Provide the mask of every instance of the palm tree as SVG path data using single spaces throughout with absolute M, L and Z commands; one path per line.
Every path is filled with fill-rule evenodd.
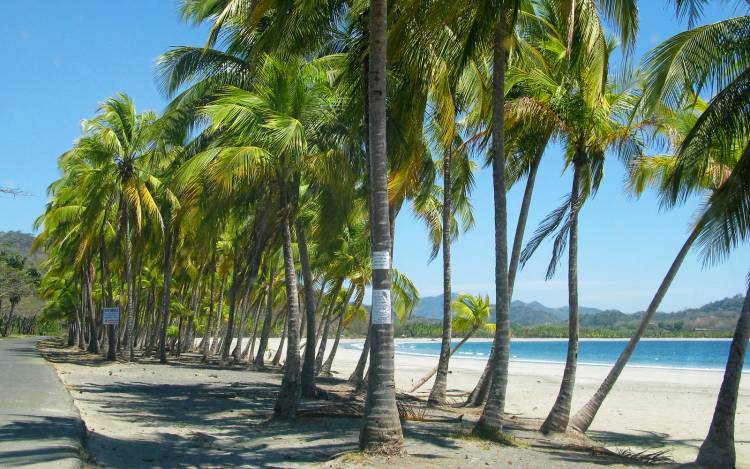
M 49 188 L 56 197 L 45 215 L 38 220 L 38 224 L 44 223 L 47 234 L 41 238 L 40 243 L 59 236 L 62 240 L 78 240 L 74 256 L 87 285 L 93 282 L 90 273 L 92 259 L 110 225 L 116 225 L 117 238 L 123 242 L 126 297 L 126 331 L 128 358 L 133 358 L 135 311 L 133 300 L 135 289 L 133 282 L 132 237 L 140 233 L 146 218 L 158 226 L 162 225 L 161 215 L 153 196 L 160 182 L 156 175 L 154 143 L 157 132 L 155 113 L 148 111 L 138 114 L 132 100 L 124 93 L 105 101 L 94 118 L 83 122 L 83 136 L 74 147 L 60 158 L 60 165 L 65 175 Z M 118 208 L 114 211 L 109 208 L 113 205 Z
M 490 362 L 492 368 L 490 394 L 488 401 L 475 429 L 476 433 L 494 438 L 501 431 L 507 384 L 510 337 L 509 316 L 510 296 L 508 264 L 506 184 L 504 176 L 506 171 L 504 114 L 505 108 L 505 74 L 511 39 L 521 5 L 519 0 L 508 0 L 502 2 L 483 5 L 487 10 L 474 17 L 472 26 L 481 24 L 489 19 L 494 22 L 492 28 L 473 29 L 485 33 L 492 30 L 493 79 L 492 96 L 492 147 L 493 181 L 495 212 L 495 275 L 497 326 Z M 638 17 L 631 14 L 637 10 L 634 0 L 619 1 L 601 1 L 602 12 L 619 26 L 626 43 L 633 38 Z M 577 0 L 561 2 L 559 6 L 569 18 L 569 37 L 567 44 L 570 49 L 576 23 Z M 582 2 L 588 8 L 582 8 L 589 13 L 596 10 L 595 2 Z M 470 17 L 467 13 L 462 17 Z
M 300 59 L 266 57 L 257 73 L 258 77 L 252 91 L 230 88 L 217 100 L 204 108 L 212 123 L 211 132 L 227 128 L 215 148 L 211 148 L 195 159 L 205 158 L 207 164 L 216 157 L 215 171 L 220 171 L 227 184 L 236 184 L 237 177 L 254 180 L 257 185 L 262 185 L 263 175 L 274 178 L 277 184 L 281 222 L 280 228 L 283 248 L 287 303 L 287 358 L 282 388 L 276 408 L 276 415 L 285 418 L 293 418 L 301 392 L 298 348 L 299 344 L 300 324 L 292 232 L 296 222 L 300 182 L 312 164 L 329 162 L 334 171 L 337 167 L 330 159 L 330 152 L 318 146 L 317 132 L 335 117 L 336 101 L 332 95 L 325 68 L 319 63 L 305 63 Z
M 367 96 L 368 104 L 368 148 L 370 164 L 370 208 L 372 247 L 372 292 L 370 368 L 363 425 L 360 434 L 360 448 L 369 452 L 398 453 L 403 452 L 403 436 L 395 399 L 393 327 L 391 309 L 391 248 L 388 188 L 388 174 L 386 140 L 386 100 L 387 28 L 387 0 L 370 0 L 369 21 L 369 55 Z
M 568 347 L 565 368 L 559 394 L 551 411 L 541 427 L 542 432 L 563 431 L 567 428 L 575 378 L 578 349 L 578 284 L 577 279 L 578 219 L 580 210 L 587 198 L 595 193 L 603 175 L 603 164 L 605 153 L 612 149 L 617 151 L 623 159 L 629 160 L 637 155 L 641 146 L 636 133 L 641 123 L 627 123 L 628 112 L 633 108 L 637 95 L 633 87 L 634 79 L 624 72 L 618 81 L 608 75 L 608 58 L 611 52 L 596 12 L 581 9 L 577 14 L 575 23 L 580 26 L 573 32 L 566 29 L 571 25 L 554 5 L 546 4 L 537 10 L 537 15 L 543 20 L 540 24 L 547 31 L 546 38 L 530 45 L 539 49 L 538 57 L 546 57 L 547 64 L 530 72 L 518 69 L 515 80 L 532 93 L 525 105 L 538 111 L 539 117 L 548 121 L 548 126 L 564 141 L 566 164 L 574 169 L 570 194 L 564 204 L 545 219 L 521 255 L 521 263 L 526 262 L 542 240 L 559 228 L 553 247 L 553 255 L 547 273 L 547 279 L 554 275 L 556 265 L 567 244 L 568 250 L 568 275 L 569 316 Z M 567 51 L 561 61 L 555 49 Z
M 142 114 L 137 114 L 132 100 L 127 95 L 121 94 L 114 98 L 110 98 L 100 107 L 99 114 L 93 119 L 84 123 L 84 132 L 89 135 L 80 140 L 75 151 L 84 152 L 92 157 L 105 159 L 114 173 L 114 182 L 122 214 L 121 231 L 124 237 L 124 256 L 127 303 L 126 334 L 127 359 L 133 359 L 135 312 L 133 300 L 134 292 L 132 260 L 131 250 L 132 244 L 131 221 L 137 233 L 141 227 L 141 213 L 145 211 L 161 224 L 161 216 L 152 194 L 156 182 L 154 176 L 149 170 L 149 158 L 153 143 L 155 114 L 148 111 Z
M 466 37 L 474 39 L 478 42 L 467 50 L 480 50 L 481 38 L 490 37 L 497 39 L 495 23 L 488 29 L 486 22 L 507 15 L 510 21 L 505 29 L 506 65 L 511 61 L 524 62 L 535 62 L 534 55 L 525 53 L 523 45 L 525 38 L 519 32 L 511 39 L 517 20 L 521 21 L 522 29 L 526 29 L 539 9 L 554 10 L 558 16 L 557 20 L 566 22 L 568 34 L 562 41 L 563 48 L 570 52 L 575 34 L 588 36 L 591 32 L 586 27 L 592 23 L 576 20 L 584 13 L 589 18 L 600 14 L 610 21 L 620 33 L 621 42 L 628 47 L 633 44 L 638 25 L 637 4 L 635 0 L 590 0 L 538 1 L 501 1 L 500 9 L 495 3 L 477 4 L 478 8 L 467 13 L 464 4 L 453 2 L 456 9 L 462 9 L 461 13 L 454 12 L 455 17 L 461 17 Z M 536 137 L 526 141 L 526 149 L 531 151 L 528 166 L 528 179 L 514 239 L 514 246 L 508 268 L 506 293 L 501 292 L 496 280 L 497 298 L 496 303 L 504 308 L 505 301 L 500 301 L 500 292 L 510 302 L 520 254 L 520 249 L 532 194 L 536 170 L 547 141 L 549 129 L 543 128 L 529 134 Z M 468 405 L 480 405 L 489 393 L 489 384 L 493 379 L 495 366 L 502 377 L 500 386 L 492 392 L 500 391 L 498 397 L 499 407 L 504 409 L 505 389 L 507 385 L 508 355 L 510 335 L 505 333 L 504 324 L 505 310 L 499 309 L 497 334 L 502 338 L 493 344 L 488 362 L 479 382 L 467 401 Z M 487 130 L 478 131 L 477 137 L 490 134 L 494 144 L 499 134 L 498 127 L 509 124 L 507 119 L 498 120 L 498 113 L 479 112 L 479 119 L 487 121 Z M 505 110 L 505 96 L 498 96 L 496 92 L 497 65 L 494 61 L 497 57 L 497 47 L 493 47 L 493 80 L 491 106 L 493 111 L 501 99 Z M 496 262 L 496 279 L 506 277 L 498 268 L 499 258 Z M 512 140 L 516 140 L 518 129 L 512 129 Z M 498 155 L 493 145 L 490 161 Z M 542 116 L 531 114 L 532 120 Z M 506 137 L 508 133 L 503 129 L 502 136 Z M 504 255 L 507 261 L 507 242 Z M 506 239 L 496 236 L 502 243 Z M 542 38 L 546 35 L 547 31 L 542 31 Z M 515 177 L 511 176 L 508 180 L 515 181 Z M 512 90 L 503 88 L 506 93 Z M 517 48 L 517 53 L 511 54 Z
M 486 323 L 489 319 L 491 311 L 489 297 L 477 295 L 461 294 L 452 303 L 452 310 L 456 315 L 452 318 L 453 328 L 456 332 L 465 334 L 461 341 L 453 347 L 450 351 L 451 356 L 471 338 L 478 330 L 483 329 L 489 332 L 494 332 L 496 325 Z M 429 373 L 424 376 L 411 388 L 409 392 L 414 392 L 438 372 L 438 367 L 434 367 Z
M 508 282 L 507 209 L 507 200 L 505 175 L 506 169 L 504 113 L 505 109 L 505 75 L 509 51 L 508 40 L 513 29 L 520 1 L 503 1 L 494 16 L 494 32 L 492 44 L 493 68 L 492 91 L 492 144 L 491 149 L 494 204 L 495 252 L 495 280 L 496 330 L 493 345 L 495 352 L 489 398 L 475 427 L 474 432 L 485 437 L 494 438 L 502 431 L 502 416 L 504 412 L 507 384 L 510 338 L 510 302 Z
M 334 343 L 327 359 L 321 368 L 320 373 L 326 375 L 330 375 L 333 362 L 337 352 L 338 346 L 343 330 L 354 318 L 362 320 L 367 318 L 367 310 L 361 306 L 364 299 L 364 290 L 356 288 L 356 297 L 353 305 L 345 304 L 343 310 L 339 317 L 339 321 L 335 338 Z
M 417 215 L 425 220 L 429 228 L 433 247 L 430 261 L 442 250 L 443 272 L 443 322 L 441 346 L 436 378 L 428 402 L 435 404 L 444 404 L 446 399 L 447 372 L 450 355 L 451 327 L 451 261 L 450 244 L 457 236 L 455 216 L 460 215 L 463 222 L 463 232 L 468 231 L 474 222 L 469 194 L 474 184 L 473 172 L 474 166 L 469 157 L 467 146 L 460 136 L 458 116 L 464 112 L 463 107 L 473 104 L 466 95 L 473 90 L 466 90 L 458 86 L 468 84 L 469 80 L 459 81 L 461 71 L 450 66 L 444 58 L 439 57 L 434 66 L 428 113 L 430 117 L 427 127 L 428 139 L 442 157 L 442 189 L 432 185 L 430 180 L 423 181 L 423 190 L 415 197 L 414 204 Z
M 750 16 L 741 16 L 694 28 L 674 36 L 657 47 L 647 59 L 648 78 L 644 102 L 652 108 L 662 103 L 673 108 L 679 108 L 703 92 L 714 92 L 713 96 L 682 142 L 676 156 L 676 164 L 666 185 L 671 203 L 681 202 L 699 188 L 685 181 L 703 180 L 719 164 L 733 169 L 723 183 L 709 198 L 705 210 L 696 224 L 702 229 L 696 241 L 703 247 L 704 258 L 710 263 L 722 260 L 738 244 L 749 237 L 747 208 L 750 197 L 747 181 L 750 176 L 750 127 L 747 121 L 748 91 L 750 87 Z M 749 290 L 731 344 L 723 381 L 708 434 L 699 451 L 697 462 L 706 467 L 734 467 L 736 463 L 734 444 L 734 420 L 739 386 L 750 329 L 750 292 Z M 701 1 L 677 1 L 678 12 L 700 12 Z
M 695 225 L 672 263 L 645 312 L 637 329 L 605 379 L 590 400 L 575 414 L 570 423 L 575 429 L 584 432 L 589 428 L 601 406 L 623 370 L 672 283 L 689 251 L 700 234 L 701 229 L 700 225 Z M 673 155 L 658 155 L 656 156 L 636 158 L 631 165 L 628 185 L 634 193 L 640 194 L 648 187 L 652 186 L 661 191 L 664 196 L 668 197 L 668 187 L 678 159 Z M 677 153 L 682 142 L 702 112 L 706 109 L 706 104 L 697 98 L 687 109 L 676 112 L 666 109 L 659 109 L 655 119 L 656 131 L 663 136 L 669 146 L 669 151 Z M 720 155 L 722 148 L 715 148 L 708 155 L 716 161 L 702 179 L 683 182 L 697 186 L 708 194 L 718 189 L 726 180 L 732 169 L 718 162 L 723 159 Z

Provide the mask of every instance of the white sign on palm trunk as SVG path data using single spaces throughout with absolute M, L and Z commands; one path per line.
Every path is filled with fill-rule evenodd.
M 103 308 L 103 316 L 102 325 L 118 325 L 119 323 L 120 311 L 119 307 L 115 307 L 111 308 Z

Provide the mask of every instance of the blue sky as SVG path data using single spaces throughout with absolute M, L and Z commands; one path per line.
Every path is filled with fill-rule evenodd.
M 80 120 L 94 115 L 98 102 L 122 90 L 133 96 L 139 108 L 161 109 L 167 104 L 154 81 L 154 59 L 173 45 L 203 45 L 207 28 L 181 23 L 175 1 L 133 0 L 122 2 L 40 0 L 33 2 L 9 2 L 5 7 L 0 34 L 0 51 L 6 64 L 0 77 L 0 185 L 18 187 L 31 195 L 14 198 L 0 195 L 0 230 L 31 231 L 34 219 L 44 210 L 47 186 L 58 177 L 56 159 L 78 137 Z M 629 312 L 644 309 L 686 235 L 696 202 L 668 212 L 661 211 L 652 193 L 637 200 L 623 191 L 623 166 L 613 157 L 606 166 L 606 177 L 596 198 L 588 202 L 581 214 L 579 260 L 580 304 Z M 479 172 L 473 198 L 477 223 L 474 230 L 462 236 L 453 247 L 453 283 L 455 292 L 492 293 L 494 289 L 492 194 L 489 170 Z M 662 305 L 666 311 L 700 304 L 744 291 L 750 248 L 742 247 L 724 264 L 704 269 L 697 254 L 690 256 Z M 412 278 L 424 296 L 441 293 L 441 262 L 428 263 L 429 248 L 424 227 L 405 209 L 397 220 L 394 265 Z M 545 244 L 518 277 L 515 298 L 526 301 L 536 300 L 553 307 L 566 304 L 565 267 L 552 281 L 543 280 L 550 248 Z M 553 148 L 547 152 L 539 174 L 527 232 L 531 233 L 541 219 L 560 203 L 570 184 L 570 175 L 564 174 L 559 152 Z M 641 28 L 635 53 L 636 57 L 686 26 L 675 19 L 665 0 L 641 1 Z M 510 229 L 514 229 L 522 188 L 518 187 L 509 193 Z M 718 1 L 719 6 L 707 9 L 706 21 L 713 21 L 733 13 L 732 8 Z

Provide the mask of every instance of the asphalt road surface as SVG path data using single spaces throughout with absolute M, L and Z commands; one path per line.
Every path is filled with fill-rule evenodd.
M 81 468 L 79 450 L 84 429 L 79 415 L 67 390 L 60 381 L 52 367 L 38 354 L 34 346 L 41 338 L 25 338 L 21 339 L 0 339 L 0 468 Z

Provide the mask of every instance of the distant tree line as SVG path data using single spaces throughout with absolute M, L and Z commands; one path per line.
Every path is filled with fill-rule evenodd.
M 732 330 L 694 329 L 686 329 L 683 321 L 669 322 L 662 321 L 649 328 L 643 337 L 652 338 L 732 338 Z M 395 328 L 396 337 L 417 338 L 440 337 L 442 330 L 442 321 L 420 318 L 399 324 Z M 511 336 L 519 338 L 568 338 L 568 327 L 567 323 L 526 326 L 511 325 Z M 581 338 L 630 338 L 636 330 L 636 325 L 629 327 L 581 327 L 580 332 Z M 474 336 L 478 338 L 489 338 L 494 337 L 492 333 L 480 330 Z M 361 336 L 356 329 L 347 331 L 348 335 L 354 337 Z
M 22 317 L 17 314 L 17 308 L 22 299 L 34 295 L 39 284 L 40 274 L 35 268 L 26 266 L 26 257 L 5 249 L 0 249 L 0 334 L 4 337 L 14 333 L 25 334 L 35 334 L 40 324 L 34 318 Z

